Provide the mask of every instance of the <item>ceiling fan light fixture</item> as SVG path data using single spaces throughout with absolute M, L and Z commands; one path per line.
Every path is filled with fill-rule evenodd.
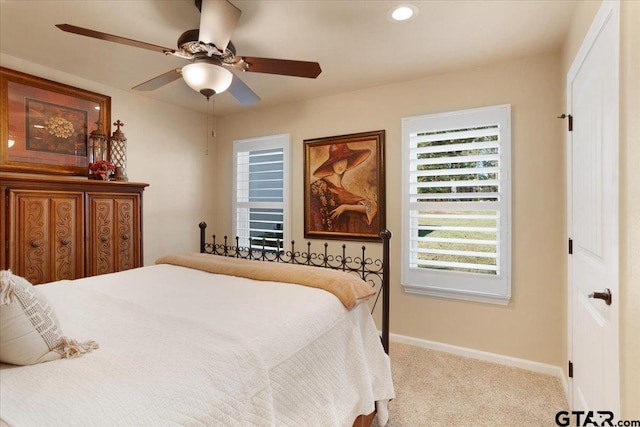
M 219 65 L 204 61 L 189 64 L 183 67 L 181 72 L 184 80 L 191 88 L 200 93 L 213 91 L 217 94 L 224 92 L 230 87 L 234 75 L 228 70 Z

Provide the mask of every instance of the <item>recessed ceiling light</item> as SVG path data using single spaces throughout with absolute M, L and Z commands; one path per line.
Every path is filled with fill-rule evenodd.
M 406 21 L 416 16 L 418 12 L 418 10 L 416 6 L 408 4 L 403 4 L 395 7 L 390 11 L 389 15 L 392 20 L 400 22 L 401 21 Z

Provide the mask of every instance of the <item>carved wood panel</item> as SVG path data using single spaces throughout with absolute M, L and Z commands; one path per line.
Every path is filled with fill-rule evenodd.
M 89 239 L 89 274 L 93 275 L 126 270 L 140 266 L 140 199 L 137 194 L 125 195 L 103 194 L 90 194 L 88 203 L 90 212 Z
M 113 255 L 113 200 L 99 197 L 91 197 L 89 205 L 91 222 L 89 228 L 90 261 L 89 274 L 94 275 L 103 274 L 115 271 Z
M 13 220 L 10 229 L 10 239 L 13 243 L 12 253 L 15 257 L 10 257 L 10 265 L 15 274 L 23 276 L 33 284 L 37 284 L 64 279 L 74 279 L 84 276 L 83 247 L 83 234 L 82 193 L 57 193 L 34 191 L 11 191 L 9 197 Z
M 83 195 L 79 193 L 68 197 L 53 197 L 50 201 L 51 228 L 50 239 L 50 246 L 52 261 L 50 275 L 54 280 L 73 279 L 84 277 L 84 244 L 83 239 L 84 233 L 83 220 Z
M 117 228 L 116 238 L 117 246 L 116 265 L 117 271 L 127 270 L 135 267 L 138 256 L 138 252 L 135 245 L 137 233 L 137 214 L 138 210 L 135 207 L 136 202 L 135 198 L 119 198 L 115 199 Z
M 14 268 L 14 273 L 23 276 L 32 283 L 37 284 L 46 282 L 48 278 L 48 272 L 50 268 L 50 262 L 49 249 L 46 241 L 49 225 L 49 198 L 41 195 L 25 194 L 18 194 L 14 197 L 17 210 L 17 222 L 16 227 L 13 231 L 15 236 L 15 251 L 22 254 Z

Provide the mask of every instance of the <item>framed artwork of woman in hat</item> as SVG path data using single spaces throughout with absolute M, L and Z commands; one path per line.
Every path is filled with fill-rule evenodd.
M 385 130 L 307 140 L 305 142 L 305 238 L 326 238 L 356 240 L 379 240 L 379 233 L 385 228 L 384 165 L 384 144 Z

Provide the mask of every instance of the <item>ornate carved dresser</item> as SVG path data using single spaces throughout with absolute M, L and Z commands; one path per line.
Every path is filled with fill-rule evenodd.
M 0 230 L 2 246 L 0 254 L 0 267 L 23 277 L 36 284 L 65 279 L 72 279 L 131 269 L 143 265 L 142 201 L 143 191 L 148 184 L 142 183 L 89 180 L 81 177 L 67 177 L 0 172 L 0 189 L 2 196 L 0 215 Z

